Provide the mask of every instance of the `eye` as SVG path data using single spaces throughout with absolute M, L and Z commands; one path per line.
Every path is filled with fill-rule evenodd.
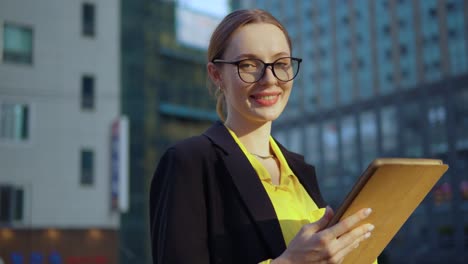
M 256 71 L 259 66 L 259 63 L 257 61 L 253 60 L 244 60 L 239 62 L 239 69 L 243 71 Z
M 280 68 L 285 69 L 290 67 L 291 63 L 291 59 L 287 58 L 283 59 L 281 59 L 275 62 L 275 68 Z

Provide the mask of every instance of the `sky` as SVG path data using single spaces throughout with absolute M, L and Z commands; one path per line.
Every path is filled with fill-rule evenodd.
M 199 11 L 213 15 L 218 17 L 222 17 L 226 15 L 228 13 L 229 9 L 228 0 L 178 0 L 179 4 L 182 6 L 186 6 Z

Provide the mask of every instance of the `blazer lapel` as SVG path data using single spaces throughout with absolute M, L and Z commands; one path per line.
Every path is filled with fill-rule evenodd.
M 256 172 L 242 151 L 221 122 L 218 122 L 204 133 L 213 142 L 224 150 L 226 154 L 223 158 L 227 169 L 233 180 L 254 222 L 257 226 L 266 244 L 270 249 L 272 256 L 278 256 L 284 251 L 286 247 L 279 222 L 272 204 Z

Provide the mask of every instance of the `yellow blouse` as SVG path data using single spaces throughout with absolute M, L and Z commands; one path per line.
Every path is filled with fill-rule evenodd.
M 266 168 L 253 155 L 249 153 L 232 130 L 228 129 L 233 138 L 246 156 L 258 175 L 271 201 L 280 224 L 281 230 L 287 247 L 291 241 L 299 231 L 303 225 L 317 221 L 325 214 L 325 208 L 319 209 L 292 171 L 278 146 L 271 136 L 269 140 L 270 145 L 279 162 L 280 170 L 280 184 L 276 185 L 272 183 L 271 177 Z M 262 264 L 267 264 L 271 262 L 271 259 L 260 262 Z
M 319 220 L 325 212 L 325 208 L 319 209 L 315 203 L 308 194 L 290 168 L 275 141 L 270 136 L 270 144 L 275 155 L 278 159 L 280 166 L 280 185 L 274 185 L 268 172 L 264 166 L 251 154 L 250 154 L 239 140 L 233 131 L 228 128 L 233 138 L 246 156 L 256 171 L 272 203 L 279 221 L 281 229 L 287 247 L 290 242 L 299 231 L 303 225 Z M 270 263 L 271 259 L 261 263 Z

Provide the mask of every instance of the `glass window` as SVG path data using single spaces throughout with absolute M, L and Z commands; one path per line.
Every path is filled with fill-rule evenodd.
M 324 124 L 322 138 L 323 145 L 324 169 L 325 172 L 323 180 L 325 187 L 335 187 L 338 182 L 338 175 L 337 171 L 338 165 L 338 135 L 335 122 L 334 121 L 330 121 Z
M 397 15 L 399 23 L 398 35 L 399 41 L 400 64 L 401 72 L 401 79 L 400 86 L 405 89 L 414 88 L 417 81 L 416 78 L 416 47 L 415 45 L 416 41 L 414 31 L 413 5 L 409 1 L 405 1 L 397 6 Z
M 421 11 L 422 39 L 423 46 L 422 46 L 424 70 L 424 78 L 428 81 L 433 81 L 441 79 L 441 52 L 439 42 L 439 26 L 437 8 L 437 0 L 427 0 L 420 2 Z
M 301 153 L 303 153 L 302 146 L 302 141 L 303 143 L 302 137 L 301 128 L 297 127 L 290 129 L 289 138 L 289 145 L 288 143 L 289 148 L 292 152 Z
M 95 95 L 95 80 L 94 76 L 84 76 L 82 77 L 81 88 L 81 105 L 82 109 L 94 109 L 95 105 L 95 99 L 94 101 Z
M 321 93 L 319 99 L 321 108 L 330 108 L 335 106 L 335 93 L 333 84 L 332 79 L 328 78 L 321 81 L 320 90 Z
M 465 28 L 465 23 L 464 12 L 463 1 L 452 0 L 448 0 L 446 4 L 447 6 L 447 19 L 448 43 L 448 47 L 450 66 L 451 73 L 454 75 L 457 75 L 467 71 L 468 69 L 468 63 L 466 45 L 466 37 L 468 37 L 464 34 Z
M 437 240 L 441 249 L 453 249 L 455 246 L 455 230 L 454 226 L 450 224 L 445 224 L 447 225 L 442 225 L 438 227 L 438 231 L 437 229 L 438 235 Z
M 24 207 L 23 188 L 15 186 L 9 185 L 0 185 L 0 223 L 8 224 L 9 223 L 21 221 L 23 220 Z
M 307 162 L 314 165 L 318 165 L 320 161 L 319 137 L 319 133 L 317 125 L 312 124 L 308 124 L 306 127 L 306 137 L 305 135 L 306 141 L 306 157 Z
M 283 131 L 277 131 L 279 132 L 275 132 L 274 131 L 273 136 L 276 140 L 276 141 L 285 146 L 289 146 L 287 144 L 286 133 Z
M 341 127 L 340 134 L 342 145 L 343 171 L 344 175 L 343 176 L 345 184 L 351 184 L 356 177 L 358 176 L 360 171 L 358 159 L 357 130 L 357 124 L 354 116 L 346 116 L 341 121 Z
M 455 106 L 454 108 L 456 136 L 456 149 L 459 150 L 464 149 L 468 149 L 468 89 L 458 92 L 454 98 Z
M 377 62 L 378 68 L 377 76 L 379 83 L 379 94 L 388 94 L 394 90 L 394 86 L 393 79 L 387 76 L 393 76 L 394 72 L 394 66 L 391 60 L 388 59 L 388 51 L 393 49 L 392 48 L 391 30 L 390 27 L 391 23 L 390 12 L 388 12 L 388 2 L 384 1 L 376 1 L 375 5 L 376 9 L 376 20 L 373 29 L 376 35 L 377 58 Z
M 0 186 L 0 223 L 9 223 L 11 220 L 12 216 L 11 212 L 12 196 L 12 188 L 9 186 Z
M 84 149 L 82 150 L 81 151 L 81 172 L 80 183 L 83 185 L 93 185 L 94 181 L 94 151 L 89 149 Z
M 393 106 L 389 106 L 382 109 L 381 114 L 381 119 L 382 141 L 382 156 L 396 156 L 398 153 L 397 145 L 398 141 L 397 137 L 398 133 L 398 126 L 396 108 Z
M 410 157 L 421 157 L 423 153 L 422 144 L 423 133 L 421 129 L 423 126 L 420 107 L 415 103 L 407 103 L 402 107 L 401 126 L 401 131 L 403 135 L 403 143 L 405 156 Z
M 355 7 L 355 28 L 356 32 L 354 36 L 355 42 L 357 47 L 356 52 L 356 56 L 354 59 L 357 66 L 357 85 L 359 93 L 359 97 L 365 99 L 372 97 L 373 93 L 372 72 L 372 56 L 370 56 L 370 52 L 372 49 L 370 33 L 371 27 L 369 3 L 366 1 L 356 1 L 352 2 Z
M 362 154 L 362 168 L 366 168 L 372 160 L 376 159 L 377 153 L 377 128 L 376 117 L 374 112 L 367 111 L 360 114 L 359 119 L 360 117 L 360 135 Z
M 319 75 L 320 68 L 318 67 L 320 63 L 303 63 L 301 66 L 300 73 L 298 74 L 302 75 L 302 79 L 306 81 L 303 82 L 303 91 L 304 97 L 303 99 L 305 111 L 309 112 L 313 112 L 317 110 L 317 92 L 319 89 Z M 307 48 L 311 51 L 305 53 L 308 61 L 314 61 L 312 49 L 313 47 L 310 45 L 306 45 L 305 48 Z
M 15 202 L 14 211 L 13 217 L 14 221 L 20 221 L 23 219 L 24 213 L 24 192 L 22 188 L 16 188 L 16 190 L 14 192 L 14 198 Z
M 348 104 L 352 102 L 354 97 L 353 90 L 353 83 L 352 78 L 351 71 L 346 71 L 342 69 L 342 72 L 338 74 L 340 75 L 339 82 L 339 88 L 340 86 L 339 94 L 340 104 L 344 105 Z M 344 67 L 340 67 L 340 68 L 344 68 L 345 66 L 341 65 Z
M 427 110 L 427 118 L 429 127 L 428 132 L 429 132 L 430 150 L 431 154 L 445 153 L 448 149 L 447 141 L 446 126 L 446 120 L 447 116 L 445 107 L 442 99 L 432 97 L 428 104 L 429 108 Z
M 464 203 L 468 205 L 468 152 L 468 148 L 464 148 L 466 149 L 457 150 L 456 155 L 457 157 L 456 161 L 456 165 L 457 175 L 460 180 L 459 188 L 460 194 L 460 196 L 464 202 Z
M 84 3 L 82 6 L 82 34 L 85 36 L 94 37 L 95 35 L 95 5 L 91 3 Z
M 3 139 L 17 141 L 26 141 L 29 137 L 29 107 L 27 104 L 15 103 L 0 102 L 0 139 Z
M 14 24 L 6 23 L 5 22 L 3 30 L 3 61 L 7 62 L 11 62 L 27 64 L 32 64 L 33 60 L 33 32 L 31 28 Z

